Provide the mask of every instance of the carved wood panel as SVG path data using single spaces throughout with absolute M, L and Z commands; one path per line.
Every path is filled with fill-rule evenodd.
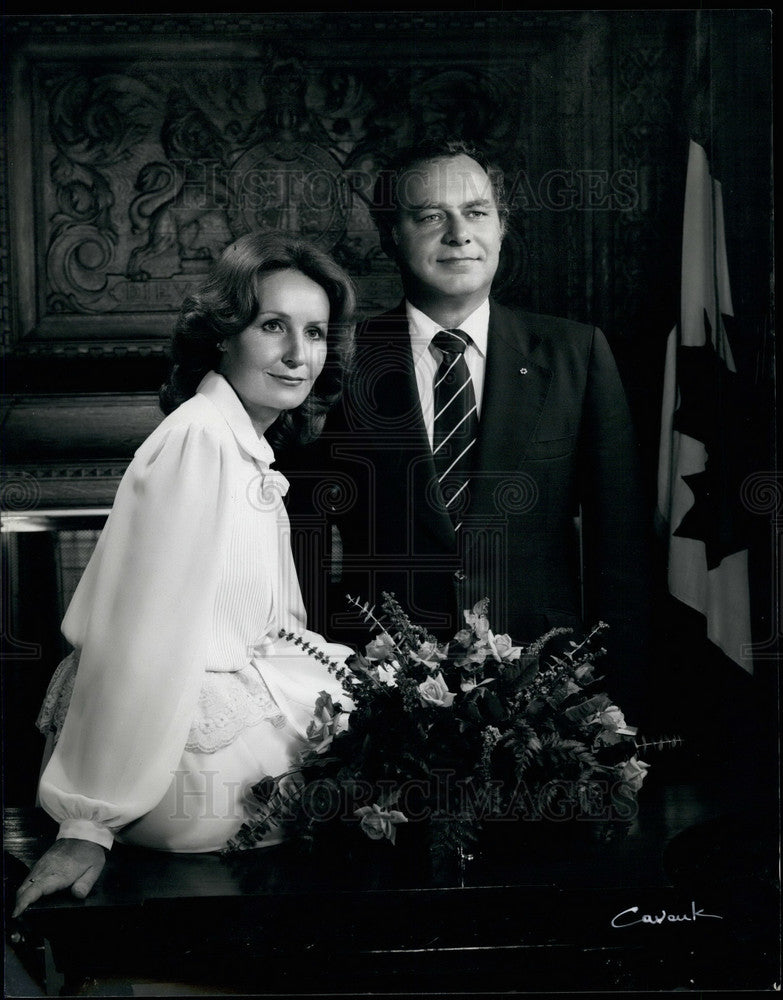
M 250 229 L 296 232 L 315 240 L 335 255 L 358 280 L 361 311 L 371 313 L 390 306 L 401 294 L 396 269 L 380 249 L 366 206 L 377 169 L 396 147 L 425 134 L 460 134 L 485 146 L 506 171 L 514 212 L 496 288 L 500 298 L 579 316 L 592 311 L 594 221 L 586 199 L 611 194 L 611 147 L 599 138 L 607 118 L 608 78 L 592 66 L 607 64 L 608 21 L 572 13 L 487 15 L 433 13 L 430 17 L 400 14 L 212 17 L 16 19 L 11 25 L 11 168 L 12 236 L 16 267 L 11 338 L 15 355 L 136 350 L 162 351 L 181 298 L 228 242 Z M 625 209 L 621 198 L 610 211 Z
M 485 146 L 504 169 L 513 212 L 494 293 L 507 301 L 600 324 L 615 348 L 653 467 L 662 342 L 676 313 L 689 92 L 687 54 L 694 44 L 694 11 L 431 12 L 9 17 L 6 23 L 8 140 L 0 167 L 0 250 L 3 338 L 10 414 L 52 392 L 77 392 L 88 414 L 101 390 L 155 392 L 160 383 L 173 317 L 188 286 L 201 278 L 224 245 L 248 229 L 291 231 L 314 238 L 346 266 L 359 284 L 361 312 L 372 314 L 390 306 L 401 294 L 395 267 L 381 250 L 366 205 L 378 166 L 400 145 L 426 134 L 460 134 Z M 765 34 L 728 10 L 717 17 L 726 62 L 716 73 L 714 110 L 730 145 L 744 136 L 742 114 L 753 113 L 757 138 L 765 134 L 764 74 L 741 49 L 746 40 L 756 52 Z M 766 195 L 750 166 L 734 180 L 743 229 L 730 248 L 740 296 L 766 321 L 763 219 Z M 90 458 L 77 434 L 47 455 L 52 462 L 75 471 Z M 119 460 L 130 457 L 131 442 L 118 446 L 107 423 L 103 454 Z M 26 447 L 19 419 L 9 417 L 13 440 Z M 736 52 L 725 47 L 737 23 Z M 737 91 L 737 66 L 746 67 Z

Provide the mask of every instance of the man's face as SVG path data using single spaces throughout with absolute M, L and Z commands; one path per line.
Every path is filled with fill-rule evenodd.
M 464 154 L 455 157 L 432 160 L 412 168 L 400 177 L 397 190 L 398 215 L 393 234 L 397 250 L 397 257 L 408 299 L 426 312 L 426 306 L 447 305 L 472 310 L 487 298 L 498 265 L 503 229 L 498 213 L 490 178 L 476 161 Z

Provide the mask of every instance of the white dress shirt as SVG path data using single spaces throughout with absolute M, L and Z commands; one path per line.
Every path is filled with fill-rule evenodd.
M 305 614 L 290 548 L 288 519 L 282 500 L 289 483 L 271 465 L 275 456 L 265 438 L 259 438 L 238 397 L 223 376 L 210 371 L 193 396 L 168 416 L 138 449 L 118 489 L 113 509 L 63 620 L 62 632 L 76 650 L 78 670 L 59 739 L 39 782 L 39 801 L 61 825 L 59 836 L 92 840 L 108 848 L 123 828 L 151 811 L 162 799 L 179 767 L 214 767 L 211 756 L 264 718 L 284 717 L 290 732 L 303 735 L 319 689 L 341 694 L 339 684 L 323 665 L 277 637 L 280 628 L 303 634 L 338 659 L 350 651 L 305 631 Z M 185 849 L 203 849 L 195 829 Z M 257 739 L 274 739 L 275 730 L 261 728 Z M 249 773 L 242 780 L 258 780 L 261 775 Z
M 431 447 L 433 440 L 434 414 L 434 402 L 433 381 L 442 357 L 441 351 L 431 343 L 435 335 L 444 328 L 406 300 L 406 309 L 417 384 L 425 426 Z M 489 300 L 487 299 L 457 327 L 470 336 L 471 340 L 465 351 L 465 360 L 472 378 L 478 416 L 480 417 L 486 361 L 489 318 Z

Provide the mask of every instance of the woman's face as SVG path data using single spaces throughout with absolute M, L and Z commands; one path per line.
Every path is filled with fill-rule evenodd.
M 251 324 L 240 333 L 225 340 L 219 371 L 230 383 L 248 412 L 258 433 L 262 434 L 283 411 L 296 408 L 306 399 L 324 366 L 327 350 L 327 333 L 330 314 L 330 304 L 325 289 L 298 270 L 288 269 L 266 273 L 258 279 L 257 294 L 260 306 L 258 314 Z

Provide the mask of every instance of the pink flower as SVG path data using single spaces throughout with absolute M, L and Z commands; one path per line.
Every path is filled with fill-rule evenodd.
M 438 707 L 450 707 L 454 701 L 455 695 L 448 690 L 446 683 L 440 672 L 433 677 L 428 678 L 418 686 L 421 702 L 425 705 L 430 705 Z
M 639 760 L 633 755 L 622 767 L 620 773 L 621 779 L 635 792 L 639 791 L 649 768 L 649 764 Z
M 389 634 L 385 632 L 381 632 L 366 645 L 366 655 L 368 659 L 375 660 L 384 660 L 395 653 L 395 645 L 393 640 Z
M 361 817 L 360 827 L 368 837 L 374 840 L 389 839 L 394 845 L 396 837 L 396 825 L 407 822 L 407 819 L 402 812 L 395 810 L 384 810 L 376 803 L 371 806 L 364 806 L 354 810 L 354 815 Z

